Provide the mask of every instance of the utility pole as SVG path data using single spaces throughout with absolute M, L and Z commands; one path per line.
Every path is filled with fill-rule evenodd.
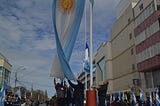
M 16 88 L 17 76 L 17 70 L 15 73 L 15 86 Z
M 25 70 L 24 66 L 21 66 L 18 68 L 17 69 L 15 72 L 15 86 L 16 88 L 16 84 L 18 80 L 17 77 L 17 73 L 22 70 Z

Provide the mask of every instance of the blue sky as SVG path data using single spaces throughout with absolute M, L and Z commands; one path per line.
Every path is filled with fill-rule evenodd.
M 22 85 L 30 89 L 32 82 L 35 89 L 47 90 L 50 97 L 55 94 L 55 90 L 53 84 L 53 78 L 50 78 L 50 74 L 56 47 L 52 22 L 52 0 L 0 0 L 0 51 L 9 61 L 12 65 L 11 81 L 11 85 L 14 86 L 14 71 L 22 66 L 25 67 L 25 70 L 19 70 L 18 75 L 18 79 L 20 82 L 16 85 Z M 116 15 L 115 8 L 119 0 L 95 0 L 95 4 L 93 10 L 93 51 L 95 52 L 103 41 L 109 40 L 110 34 L 109 36 L 109 31 L 116 19 Z M 71 58 L 70 65 L 75 74 L 82 68 L 82 64 L 84 56 L 84 51 L 85 47 L 84 40 L 84 20 L 83 18 L 81 25 L 78 35 Z M 89 13 L 87 8 L 87 33 L 89 36 Z M 89 5 L 87 0 L 86 7 L 90 6 Z M 89 37 L 86 38 L 89 40 Z

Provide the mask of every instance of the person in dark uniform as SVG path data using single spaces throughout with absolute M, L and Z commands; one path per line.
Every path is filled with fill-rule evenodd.
M 76 106 L 84 106 L 84 88 L 85 90 L 84 85 L 80 80 L 77 80 L 77 83 L 79 84 L 73 84 L 69 79 L 68 82 L 73 89 L 74 87 L 74 93 L 73 94 L 75 105 Z
M 104 83 L 103 84 L 98 86 L 97 89 L 98 93 L 99 105 L 100 106 L 105 106 L 106 93 L 107 91 L 109 82 L 106 80 L 102 82 Z

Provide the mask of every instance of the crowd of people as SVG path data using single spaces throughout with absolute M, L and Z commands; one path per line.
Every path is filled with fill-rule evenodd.
M 124 96 L 123 92 L 110 95 L 111 94 L 106 95 L 109 83 L 108 81 L 103 81 L 103 84 L 100 85 L 93 88 L 94 89 L 97 91 L 97 105 L 100 106 L 160 106 L 160 105 L 156 103 L 155 97 L 154 97 L 157 92 L 153 91 L 155 92 L 152 91 L 152 102 L 150 95 L 145 97 L 147 98 L 143 100 L 142 100 L 140 96 L 141 95 L 135 95 L 135 99 L 133 96 L 134 93 L 132 91 L 125 93 L 125 97 L 122 96 Z M 71 81 L 69 79 L 67 84 L 65 83 L 67 82 L 62 80 L 58 82 L 54 78 L 54 83 L 56 91 L 56 106 L 85 106 L 84 101 L 85 100 L 84 95 L 85 86 L 84 85 L 80 80 L 77 80 L 77 84 L 76 84 Z M 160 97 L 160 92 L 158 92 L 158 96 Z M 159 90 L 157 91 L 160 91 L 160 86 L 158 88 Z
M 85 87 L 83 83 L 79 80 L 77 80 L 77 84 L 75 84 L 69 80 L 68 79 L 68 84 L 67 86 L 66 81 L 61 80 L 61 82 L 57 82 L 55 78 L 54 80 L 54 83 L 56 91 L 56 104 L 59 106 L 84 106 L 84 93 Z M 105 105 L 106 94 L 108 87 L 108 83 L 109 85 L 108 81 L 104 81 L 103 84 L 93 88 L 97 89 L 98 93 L 99 106 L 105 106 L 104 103 Z
M 56 91 L 56 93 L 57 97 L 56 102 L 58 106 L 73 106 L 75 103 L 75 106 L 83 106 L 84 98 L 84 88 L 85 90 L 84 84 L 83 84 L 78 80 L 77 79 L 77 84 L 72 83 L 69 79 L 68 81 L 69 85 L 66 84 L 66 81 L 57 82 L 55 78 L 54 81 L 54 83 Z

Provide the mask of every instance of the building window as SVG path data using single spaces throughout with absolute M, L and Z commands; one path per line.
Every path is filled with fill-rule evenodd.
M 157 10 L 160 10 L 160 5 L 157 5 Z
M 130 17 L 128 20 L 128 23 L 132 22 L 131 21 Z
M 132 64 L 132 70 L 135 70 L 135 64 Z
M 143 9 L 143 5 L 142 3 L 139 7 L 140 11 L 141 10 Z
M 3 69 L 2 65 L 1 67 L 0 65 L 0 71 L 4 70 Z
M 133 47 L 131 50 L 131 55 L 133 55 L 134 54 Z
M 154 87 L 155 87 L 159 86 L 157 85 L 160 84 L 160 76 L 159 78 L 160 72 L 160 68 L 159 70 L 153 71 L 153 75 Z
M 129 38 L 131 41 L 132 37 L 132 33 L 129 34 Z
M 98 63 L 99 69 L 100 67 L 101 75 L 101 79 L 103 82 L 104 78 L 105 68 L 105 57 L 103 57 Z
M 152 81 L 151 76 L 151 72 L 146 72 L 145 75 L 146 87 L 148 88 L 152 88 Z

